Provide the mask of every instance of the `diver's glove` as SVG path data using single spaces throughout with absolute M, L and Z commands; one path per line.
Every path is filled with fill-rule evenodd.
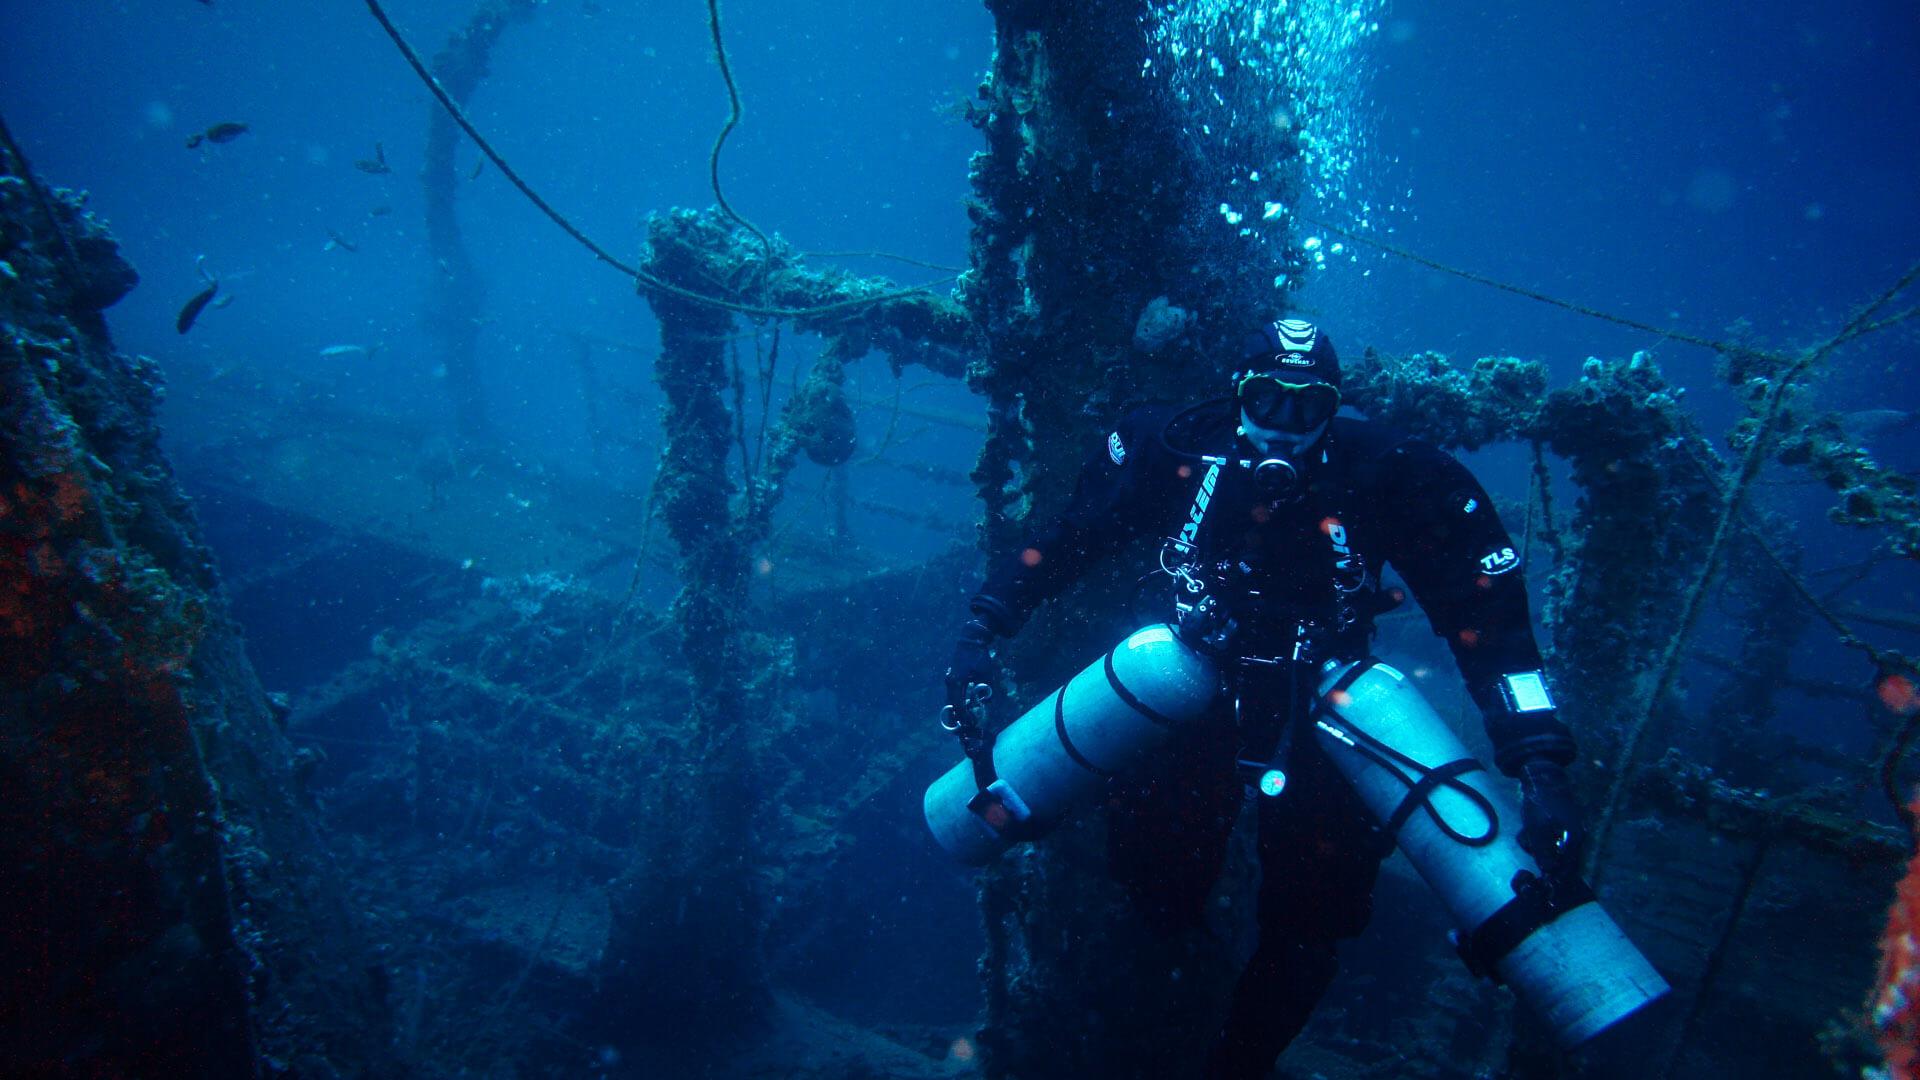
M 1581 811 L 1565 768 L 1550 758 L 1536 757 L 1523 763 L 1519 771 L 1523 800 L 1520 844 L 1539 864 L 1549 878 L 1578 873 L 1579 861 L 1586 837 Z
M 954 648 L 952 659 L 944 677 L 949 705 L 957 711 L 968 710 L 977 703 L 979 691 L 972 689 L 978 686 L 988 687 L 988 697 L 997 682 L 998 667 L 994 652 L 995 632 L 980 619 L 974 618 L 964 624 Z

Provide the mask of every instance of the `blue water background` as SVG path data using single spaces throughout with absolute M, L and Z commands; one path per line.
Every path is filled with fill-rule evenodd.
M 1403 210 L 1380 216 L 1375 235 L 1438 260 L 1646 321 L 1719 337 L 1738 319 L 1781 345 L 1815 342 L 1920 255 L 1920 22 L 1907 2 L 1637 3 L 1390 4 L 1381 15 L 1370 98 L 1376 138 L 1356 182 Z M 430 100 L 360 3 L 4 0 L 0 15 L 0 110 L 45 177 L 88 190 L 144 280 L 108 317 L 121 347 L 153 356 L 184 386 L 225 371 L 269 385 L 302 384 L 395 414 L 443 408 L 421 312 L 430 275 L 417 173 Z M 991 21 L 978 3 L 729 0 L 729 43 L 747 114 L 722 163 L 730 200 L 741 212 L 807 250 L 876 249 L 957 266 L 966 263 L 966 163 L 980 139 L 959 117 L 991 54 Z M 701 5 L 556 0 L 504 36 L 470 113 L 552 204 L 623 258 L 637 255 L 647 212 L 710 203 L 706 155 L 726 108 Z M 591 475 L 579 386 L 561 362 L 572 329 L 649 346 L 655 324 L 630 284 L 561 235 L 490 168 L 462 189 L 461 220 L 488 293 L 482 352 L 497 417 L 524 454 L 560 471 Z M 1568 380 L 1585 357 L 1653 348 L 1713 431 L 1734 415 L 1708 355 L 1359 249 L 1357 262 L 1335 260 L 1299 298 L 1352 356 L 1369 347 L 1538 357 Z M 1822 396 L 1839 409 L 1920 407 L 1913 333 L 1895 332 L 1838 355 Z M 391 0 L 392 15 L 429 56 L 472 10 L 465 0 Z M 200 254 L 236 298 L 183 337 L 173 331 L 175 311 L 197 289 Z M 974 437 L 942 429 L 901 448 L 899 456 L 967 468 Z M 906 556 L 938 550 L 949 539 L 870 519 L 868 543 Z M 912 376 L 919 406 L 977 410 L 962 388 Z M 234 143 L 187 151 L 187 134 L 226 119 L 253 129 Z M 607 465 L 606 483 L 639 487 L 655 462 L 647 452 Z M 962 489 L 896 493 L 895 502 L 940 499 L 957 520 L 973 512 Z M 870 359 L 852 373 L 860 395 L 890 394 L 884 366 Z M 1897 567 L 1878 601 L 1912 608 L 1914 576 Z M 328 345 L 383 344 L 373 362 L 320 358 Z M 170 405 L 169 424 L 220 423 L 188 398 Z M 1491 455 L 1484 467 L 1505 490 L 1517 493 L 1514 457 Z M 940 276 L 886 261 L 849 264 L 911 282 Z M 383 142 L 394 174 L 376 178 L 353 168 Z M 658 400 L 643 366 L 634 368 L 639 417 Z M 965 896 L 949 883 L 941 918 L 967 918 Z M 885 410 L 866 411 L 861 440 L 876 445 Z M 331 228 L 359 245 L 359 254 L 323 251 Z M 268 669 L 270 686 L 319 674 Z M 1833 670 L 1857 676 L 1857 662 L 1832 653 Z M 966 979 L 963 956 L 942 977 Z
M 1394 241 L 1441 260 L 1645 320 L 1714 335 L 1742 317 L 1772 338 L 1807 341 L 1893 277 L 1920 248 L 1920 22 L 1906 3 L 1387 5 L 1376 44 L 1374 193 L 1412 208 L 1386 218 Z M 113 313 L 125 346 L 182 365 L 236 351 L 286 350 L 291 365 L 322 345 L 378 338 L 405 347 L 426 274 L 415 173 L 428 98 L 359 4 L 40 3 L 7 0 L 0 49 L 8 118 L 44 173 L 92 191 L 147 283 Z M 952 265 L 965 262 L 965 160 L 979 140 L 956 116 L 988 60 L 992 26 L 981 5 L 734 2 L 724 9 L 747 116 L 729 147 L 724 172 L 736 206 L 806 249 L 881 248 Z M 703 164 L 725 106 L 700 5 L 555 3 L 507 34 L 471 112 L 552 202 L 617 253 L 634 253 L 646 211 L 710 203 Z M 1347 344 L 1577 359 L 1656 343 L 1379 256 L 1361 257 L 1370 279 L 1335 268 L 1308 298 Z M 619 275 L 596 266 L 492 175 L 472 185 L 462 210 L 499 319 L 496 348 L 530 347 L 561 326 L 646 338 L 648 315 Z M 243 306 L 175 341 L 170 318 L 195 285 L 193 255 L 226 272 L 251 271 Z M 472 8 L 462 1 L 396 0 L 391 14 L 429 56 Z M 180 147 L 186 134 L 224 118 L 248 121 L 251 134 L 203 155 Z M 503 380 L 542 406 L 541 379 L 498 355 Z M 362 259 L 322 256 L 327 228 L 365 242 Z M 396 173 L 377 179 L 351 169 L 382 140 Z M 1706 365 L 1675 350 L 1667 362 L 1685 378 Z M 394 215 L 367 222 L 367 208 L 384 204 Z

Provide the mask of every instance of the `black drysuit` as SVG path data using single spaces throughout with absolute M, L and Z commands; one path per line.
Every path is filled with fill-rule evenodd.
M 1378 589 L 1379 568 L 1391 565 L 1407 583 L 1437 634 L 1447 639 L 1472 694 L 1485 711 L 1498 765 L 1510 774 L 1534 756 L 1570 762 L 1574 741 L 1551 712 L 1514 715 L 1501 707 L 1495 686 L 1502 675 L 1541 667 L 1515 548 L 1479 482 L 1453 457 L 1427 443 L 1401 438 L 1373 422 L 1337 417 L 1312 453 L 1303 497 L 1277 503 L 1262 495 L 1252 471 L 1236 463 L 1258 455 L 1234 433 L 1238 413 L 1224 400 L 1178 414 L 1169 408 L 1138 409 L 1089 457 L 1067 510 L 991 573 L 970 607 L 997 634 L 1013 635 L 1038 604 L 1064 590 L 1086 567 L 1144 533 L 1188 541 L 1203 564 L 1229 562 L 1239 568 L 1233 655 L 1289 658 L 1300 622 L 1317 623 L 1315 660 L 1364 658 L 1372 628 L 1367 618 L 1341 630 L 1334 622 L 1336 581 L 1352 587 L 1362 574 L 1361 603 Z M 1113 782 L 1109 799 L 1109 867 L 1151 923 L 1166 933 L 1198 922 L 1221 869 L 1244 789 L 1235 760 L 1269 760 L 1284 746 L 1287 787 L 1281 797 L 1259 800 L 1260 945 L 1240 980 L 1230 1017 L 1208 1068 L 1212 1076 L 1262 1076 L 1304 1023 L 1335 971 L 1334 943 L 1365 928 L 1379 862 L 1388 850 L 1358 799 L 1308 733 L 1288 736 L 1289 717 L 1306 717 L 1317 668 L 1280 664 L 1229 665 L 1239 708 L 1162 754 L 1145 774 Z M 1196 497 L 1212 468 L 1195 453 L 1226 456 L 1234 462 L 1218 469 L 1203 509 Z

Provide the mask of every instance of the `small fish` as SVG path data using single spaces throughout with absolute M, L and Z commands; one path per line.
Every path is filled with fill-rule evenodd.
M 176 328 L 178 333 L 184 335 L 190 330 L 198 316 L 214 298 L 218 288 L 217 284 L 212 284 L 189 300 L 183 307 L 176 318 Z
M 333 229 L 327 229 L 329 239 L 322 251 L 330 252 L 339 249 L 351 253 L 358 253 L 359 249 L 356 245 L 346 239 Z
M 377 218 L 386 216 L 392 213 L 392 207 L 385 205 L 381 205 L 371 208 L 367 216 Z
M 197 149 L 204 141 L 219 144 L 231 142 L 250 130 L 249 124 L 228 121 L 215 124 L 203 131 L 190 136 L 186 141 L 186 149 Z
M 374 175 L 390 174 L 392 170 L 385 159 L 383 144 L 376 142 L 376 153 L 373 159 L 360 159 L 355 161 L 355 167 L 363 172 Z
M 371 361 L 383 347 L 379 342 L 370 346 L 355 344 L 344 344 L 328 346 L 320 350 L 319 356 L 324 359 L 334 360 L 350 358 L 356 358 Z
M 218 293 L 219 285 L 218 280 L 205 269 L 203 255 L 196 260 L 196 267 L 203 278 L 208 282 L 207 287 L 188 301 L 181 309 L 176 320 L 177 333 L 184 335 L 189 331 L 200 314 L 215 298 Z
M 470 172 L 468 177 L 469 181 L 476 180 L 484 170 L 487 160 L 483 158 L 478 161 Z

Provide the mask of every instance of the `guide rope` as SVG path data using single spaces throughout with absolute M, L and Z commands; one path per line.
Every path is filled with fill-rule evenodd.
M 762 244 L 766 265 L 770 266 L 772 261 L 772 242 L 766 234 L 732 207 L 724 195 L 720 181 L 719 162 L 723 146 L 743 116 L 743 107 L 727 56 L 723 38 L 718 0 L 708 0 L 709 26 L 713 44 L 714 56 L 728 95 L 730 112 L 715 140 L 709 155 L 710 183 L 717 203 L 723 212 L 756 236 Z
M 1424 267 L 1589 317 L 1723 354 L 1755 357 L 1786 365 L 1796 362 L 1791 356 L 1750 345 L 1731 343 L 1694 334 L 1674 328 L 1657 326 L 1510 283 L 1432 259 L 1402 247 L 1319 220 L 1300 215 L 1299 220 L 1318 229 Z M 1920 317 L 1920 305 L 1876 322 L 1854 321 L 1823 348 L 1828 351 L 1845 343 Z M 1892 291 L 1897 294 L 1905 282 Z
M 781 318 L 814 318 L 860 307 L 926 294 L 934 288 L 957 279 L 958 275 L 907 288 L 805 308 L 785 308 L 741 303 L 700 293 L 674 284 L 620 260 L 590 238 L 537 193 L 475 127 L 392 22 L 378 0 L 365 0 L 368 9 L 430 92 L 462 130 L 513 185 L 551 221 L 600 260 L 654 290 L 691 302 L 747 315 Z

